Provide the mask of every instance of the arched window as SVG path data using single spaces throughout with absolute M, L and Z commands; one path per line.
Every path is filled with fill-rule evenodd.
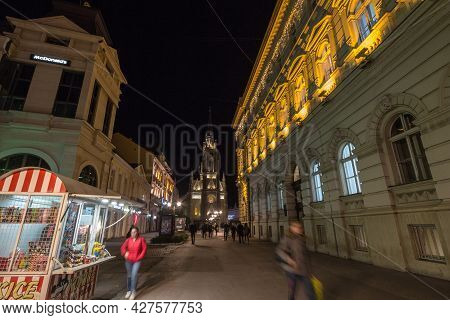
M 340 157 L 341 172 L 343 183 L 344 191 L 346 195 L 350 195 L 354 194 L 361 193 L 361 187 L 357 165 L 358 160 L 356 155 L 354 153 L 355 146 L 350 142 L 346 142 L 341 148 Z
M 301 74 L 296 81 L 294 97 L 295 109 L 297 111 L 306 103 L 307 99 L 306 85 L 304 77 Z
M 318 51 L 317 58 L 317 63 L 323 78 L 323 82 L 325 82 L 329 80 L 334 70 L 334 64 L 333 66 L 332 56 L 329 44 L 327 43 L 326 43 L 322 45 Z
M 279 209 L 283 210 L 286 212 L 285 198 L 285 194 L 284 183 L 282 182 L 280 182 L 277 187 L 278 195 L 278 201 Z
M 98 178 L 97 177 L 97 173 L 94 167 L 90 165 L 87 165 L 82 169 L 80 174 L 78 178 L 78 182 L 79 181 L 92 186 L 97 187 L 97 182 Z
M 413 123 L 415 119 L 411 114 L 404 113 L 397 116 L 393 122 L 390 131 L 390 140 L 394 153 L 396 162 L 400 177 L 401 183 L 405 184 L 422 180 L 426 180 L 431 178 L 431 174 L 422 143 L 419 128 L 414 125 Z
M 371 0 L 359 0 L 355 8 L 355 14 L 357 18 L 357 23 L 359 38 L 359 42 L 363 41 L 368 37 L 377 21 L 375 10 L 375 6 Z
M 271 213 L 272 209 L 272 200 L 270 186 L 267 186 L 266 189 L 266 213 L 269 214 Z
M 297 165 L 294 170 L 293 177 L 293 181 L 294 183 L 300 180 L 301 179 L 300 174 L 299 168 Z
M 258 186 L 257 193 L 257 204 L 258 216 L 262 215 L 261 214 L 261 196 L 262 196 L 260 188 Z
M 311 167 L 311 176 L 312 186 L 313 200 L 314 202 L 318 202 L 323 201 L 323 195 L 322 182 L 321 177 L 322 179 L 322 174 L 320 168 L 320 161 L 316 160 L 312 162 Z
M 1 159 L 0 160 L 0 175 L 8 172 L 12 170 L 24 167 L 38 167 L 50 170 L 50 167 L 46 161 L 39 157 L 35 155 L 31 154 L 27 154 L 21 153 L 23 154 L 16 154 L 10 155 Z

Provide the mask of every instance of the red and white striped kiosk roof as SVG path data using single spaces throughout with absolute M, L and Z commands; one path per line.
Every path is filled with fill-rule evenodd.
M 69 193 L 74 195 L 106 196 L 106 194 L 97 188 L 45 169 L 32 167 L 27 167 L 13 170 L 0 177 L 0 193 Z
M 12 171 L 11 171 L 0 178 L 0 192 L 11 192 L 18 193 L 22 192 L 27 193 L 65 193 L 67 190 L 63 182 L 56 174 L 47 170 L 39 168 L 24 168 Z

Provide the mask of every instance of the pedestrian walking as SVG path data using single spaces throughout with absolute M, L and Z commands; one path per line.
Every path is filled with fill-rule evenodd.
M 236 232 L 236 227 L 234 223 L 232 223 L 230 228 L 231 230 L 231 234 L 233 242 L 235 242 Z
M 244 243 L 244 228 L 241 222 L 239 222 L 237 227 L 237 231 L 239 240 L 239 243 Z
M 202 232 L 202 238 L 205 239 L 206 239 L 207 227 L 206 223 L 203 223 L 201 228 Z
M 226 222 L 224 225 L 224 240 L 227 241 L 229 232 L 229 226 Z
M 194 245 L 195 243 L 195 238 L 197 230 L 196 226 L 192 221 L 190 225 L 189 224 L 189 229 L 191 237 L 192 244 Z
M 248 227 L 248 223 L 245 223 L 244 228 L 244 242 L 245 242 L 249 243 L 250 239 L 250 237 L 251 231 L 249 225 Z
M 303 225 L 298 221 L 293 221 L 290 223 L 289 234 L 284 238 L 283 238 L 278 247 L 276 253 L 282 267 L 286 273 L 288 281 L 288 299 L 294 300 L 296 296 L 297 283 L 302 283 L 307 297 L 309 299 L 316 299 L 314 289 L 311 280 L 311 271 L 309 255 L 307 251 Z
M 214 228 L 215 230 L 216 238 L 218 233 L 219 227 L 217 223 L 216 223 Z
M 211 238 L 213 233 L 213 226 L 210 224 L 208 224 L 208 230 L 209 238 Z
M 129 238 L 125 240 L 121 247 L 121 253 L 125 260 L 125 264 L 127 272 L 127 292 L 125 296 L 126 299 L 134 300 L 136 295 L 137 282 L 139 269 L 141 265 L 142 260 L 146 254 L 147 250 L 147 246 L 146 242 L 144 238 L 140 236 L 138 227 L 132 227 Z

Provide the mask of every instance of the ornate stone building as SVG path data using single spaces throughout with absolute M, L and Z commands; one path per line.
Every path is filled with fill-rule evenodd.
M 300 219 L 304 222 L 310 250 L 387 267 L 450 279 L 450 136 L 450 70 L 449 23 L 450 3 L 446 1 L 388 0 L 279 0 L 275 9 L 250 78 L 233 120 L 237 142 L 239 203 L 242 220 L 250 222 L 254 236 L 278 241 L 287 230 L 289 221 Z
M 203 145 L 202 156 L 199 171 L 199 177 L 195 179 L 192 173 L 188 197 L 189 205 L 189 215 L 192 221 L 211 221 L 222 222 L 226 221 L 228 212 L 227 201 L 227 196 L 225 180 L 224 176 L 221 177 L 220 166 L 220 154 L 217 148 L 212 132 L 208 131 Z
M 7 17 L 8 26 L 0 35 L 0 175 L 21 167 L 42 167 L 98 188 L 104 193 L 121 196 L 130 202 L 144 207 L 141 213 L 148 212 L 151 188 L 140 168 L 132 167 L 114 152 L 114 146 L 111 140 L 121 93 L 121 86 L 127 82 L 121 69 L 117 51 L 113 48 L 111 39 L 100 11 L 94 8 L 63 1 L 53 1 L 53 11 L 46 17 L 29 20 Z M 106 232 L 105 237 L 124 236 L 133 222 L 131 214 L 126 213 L 131 219 L 124 219 Z M 141 214 L 138 224 L 142 231 L 148 230 L 148 215 Z M 124 209 L 114 209 L 115 213 L 109 215 L 109 220 L 123 217 Z

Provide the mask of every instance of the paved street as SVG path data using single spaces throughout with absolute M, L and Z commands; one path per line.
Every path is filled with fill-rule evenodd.
M 162 249 L 148 248 L 152 252 L 144 260 L 139 280 L 138 299 L 286 299 L 287 289 L 285 278 L 274 259 L 274 244 L 262 241 L 253 241 L 248 245 L 242 245 L 217 238 L 203 240 L 198 234 L 196 246 L 192 246 L 190 242 L 178 247 L 173 253 L 157 252 Z M 320 254 L 313 254 L 312 263 L 315 274 L 324 283 L 326 299 L 439 299 L 450 296 L 450 282 L 421 276 L 415 276 L 358 262 L 340 259 Z M 100 299 L 121 299 L 125 292 L 125 269 L 121 258 L 101 266 L 95 298 Z M 108 243 L 108 248 L 117 255 L 121 240 Z

